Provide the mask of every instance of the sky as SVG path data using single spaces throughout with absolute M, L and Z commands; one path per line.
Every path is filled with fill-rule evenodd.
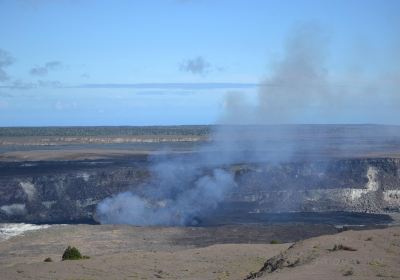
M 267 86 L 281 86 L 292 81 L 280 78 L 282 66 L 293 56 L 288 51 L 293 37 L 304 29 L 311 30 L 312 41 L 317 32 L 318 69 L 324 73 L 324 80 L 328 79 L 330 91 L 339 91 L 349 95 L 356 91 L 370 94 L 368 98 L 349 98 L 338 112 L 322 118 L 317 113 L 307 114 L 302 113 L 288 119 L 280 117 L 273 118 L 274 122 L 286 121 L 298 123 L 310 122 L 389 123 L 397 124 L 400 120 L 397 111 L 400 73 L 400 1 L 378 0 L 339 0 L 335 1 L 315 0 L 270 1 L 266 0 L 157 0 L 136 1 L 120 0 L 0 0 L 0 126 L 115 125 L 156 125 L 209 124 L 220 122 L 227 114 L 230 97 L 236 94 L 244 97 L 243 103 L 255 105 L 262 100 L 274 103 L 275 99 L 266 99 L 260 94 L 268 94 Z M 284 105 L 281 97 L 279 105 L 286 107 L 286 111 L 293 111 L 292 107 Z M 319 111 L 331 102 L 323 96 L 324 102 Z M 285 95 L 288 103 L 294 98 L 292 94 Z M 363 99 L 363 109 L 354 106 Z M 311 101 L 316 98 L 305 94 Z M 305 72 L 299 66 L 296 71 Z

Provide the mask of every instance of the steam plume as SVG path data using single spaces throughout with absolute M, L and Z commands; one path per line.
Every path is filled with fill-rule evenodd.
M 209 163 L 205 159 L 201 158 L 194 158 L 195 162 L 188 162 L 176 159 L 163 160 L 154 164 L 151 168 L 152 180 L 146 184 L 142 185 L 137 193 L 129 192 L 121 193 L 113 197 L 106 199 L 98 205 L 97 211 L 98 219 L 103 223 L 118 223 L 140 225 L 189 225 L 196 224 L 196 218 L 200 217 L 217 206 L 224 199 L 226 194 L 236 186 L 233 176 L 229 171 L 219 168 L 209 169 Z
M 320 154 L 334 147 L 336 152 L 346 148 L 340 146 L 346 143 L 346 130 L 339 137 L 318 142 L 321 137 L 327 137 L 318 133 L 312 134 L 315 139 L 302 139 L 302 132 L 295 127 L 285 126 L 265 126 L 261 127 L 239 126 L 237 124 L 255 124 L 262 125 L 300 123 L 339 123 L 344 121 L 369 122 L 372 116 L 375 121 L 386 122 L 391 119 L 398 122 L 399 82 L 389 82 L 380 80 L 356 87 L 342 87 L 332 80 L 326 66 L 327 50 L 327 37 L 317 28 L 308 26 L 299 28 L 289 37 L 283 58 L 275 64 L 273 73 L 260 84 L 257 102 L 254 106 L 247 103 L 243 95 L 237 92 L 232 92 L 227 95 L 225 112 L 220 121 L 223 124 L 234 124 L 235 126 L 221 126 L 213 132 L 211 144 L 205 145 L 189 159 L 176 159 L 167 158 L 155 161 L 151 168 L 151 180 L 134 191 L 122 193 L 106 199 L 97 206 L 97 218 L 103 223 L 123 223 L 139 225 L 184 225 L 193 223 L 193 218 L 203 216 L 216 207 L 236 186 L 234 175 L 227 167 L 230 163 L 264 161 L 274 162 L 290 159 L 295 156 L 310 157 L 313 153 Z M 378 101 L 384 105 L 384 109 L 376 108 Z M 314 129 L 312 126 L 300 129 Z

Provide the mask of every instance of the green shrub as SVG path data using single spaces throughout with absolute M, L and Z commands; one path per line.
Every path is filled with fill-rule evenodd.
M 53 262 L 53 261 L 50 257 L 46 257 L 48 258 L 44 259 L 44 262 Z
M 272 240 L 271 239 L 270 244 L 279 244 L 282 243 L 278 240 Z
M 69 246 L 65 249 L 65 250 L 62 256 L 62 260 L 79 260 L 83 258 L 80 252 L 77 248 Z
M 357 251 L 357 249 L 353 248 L 352 247 L 341 244 L 337 245 L 336 243 L 333 248 L 328 250 L 333 251 L 337 251 L 341 250 L 348 251 Z

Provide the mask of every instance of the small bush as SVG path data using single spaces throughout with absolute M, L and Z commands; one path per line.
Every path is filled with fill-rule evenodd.
M 385 267 L 386 265 L 381 262 L 377 260 L 372 260 L 374 261 L 369 262 L 369 265 L 374 266 L 381 267 Z
M 53 262 L 53 261 L 50 257 L 46 257 L 48 258 L 44 259 L 44 262 Z
M 343 276 L 350 276 L 354 275 L 354 272 L 351 268 L 343 272 Z
M 79 260 L 83 258 L 80 252 L 77 248 L 69 246 L 65 250 L 62 256 L 62 260 Z
M 340 244 L 339 245 L 335 244 L 333 248 L 328 250 L 333 251 L 337 251 L 341 250 L 348 251 L 357 251 L 357 249 L 353 248 L 352 247 Z
M 282 243 L 278 240 L 272 240 L 271 239 L 270 244 L 279 244 Z

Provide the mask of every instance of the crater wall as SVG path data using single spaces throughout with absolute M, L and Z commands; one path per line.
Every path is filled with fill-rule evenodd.
M 346 211 L 380 213 L 400 210 L 400 158 L 372 158 L 370 159 L 353 159 L 318 161 L 275 163 L 236 164 L 222 167 L 235 174 L 237 185 L 236 189 L 228 195 L 222 204 L 224 208 L 244 216 L 249 213 L 261 213 L 295 211 Z M 96 204 L 103 199 L 117 193 L 129 190 L 135 192 L 141 184 L 149 180 L 148 162 L 145 158 L 131 159 L 59 162 L 0 162 L 0 222 L 60 223 L 93 222 Z

